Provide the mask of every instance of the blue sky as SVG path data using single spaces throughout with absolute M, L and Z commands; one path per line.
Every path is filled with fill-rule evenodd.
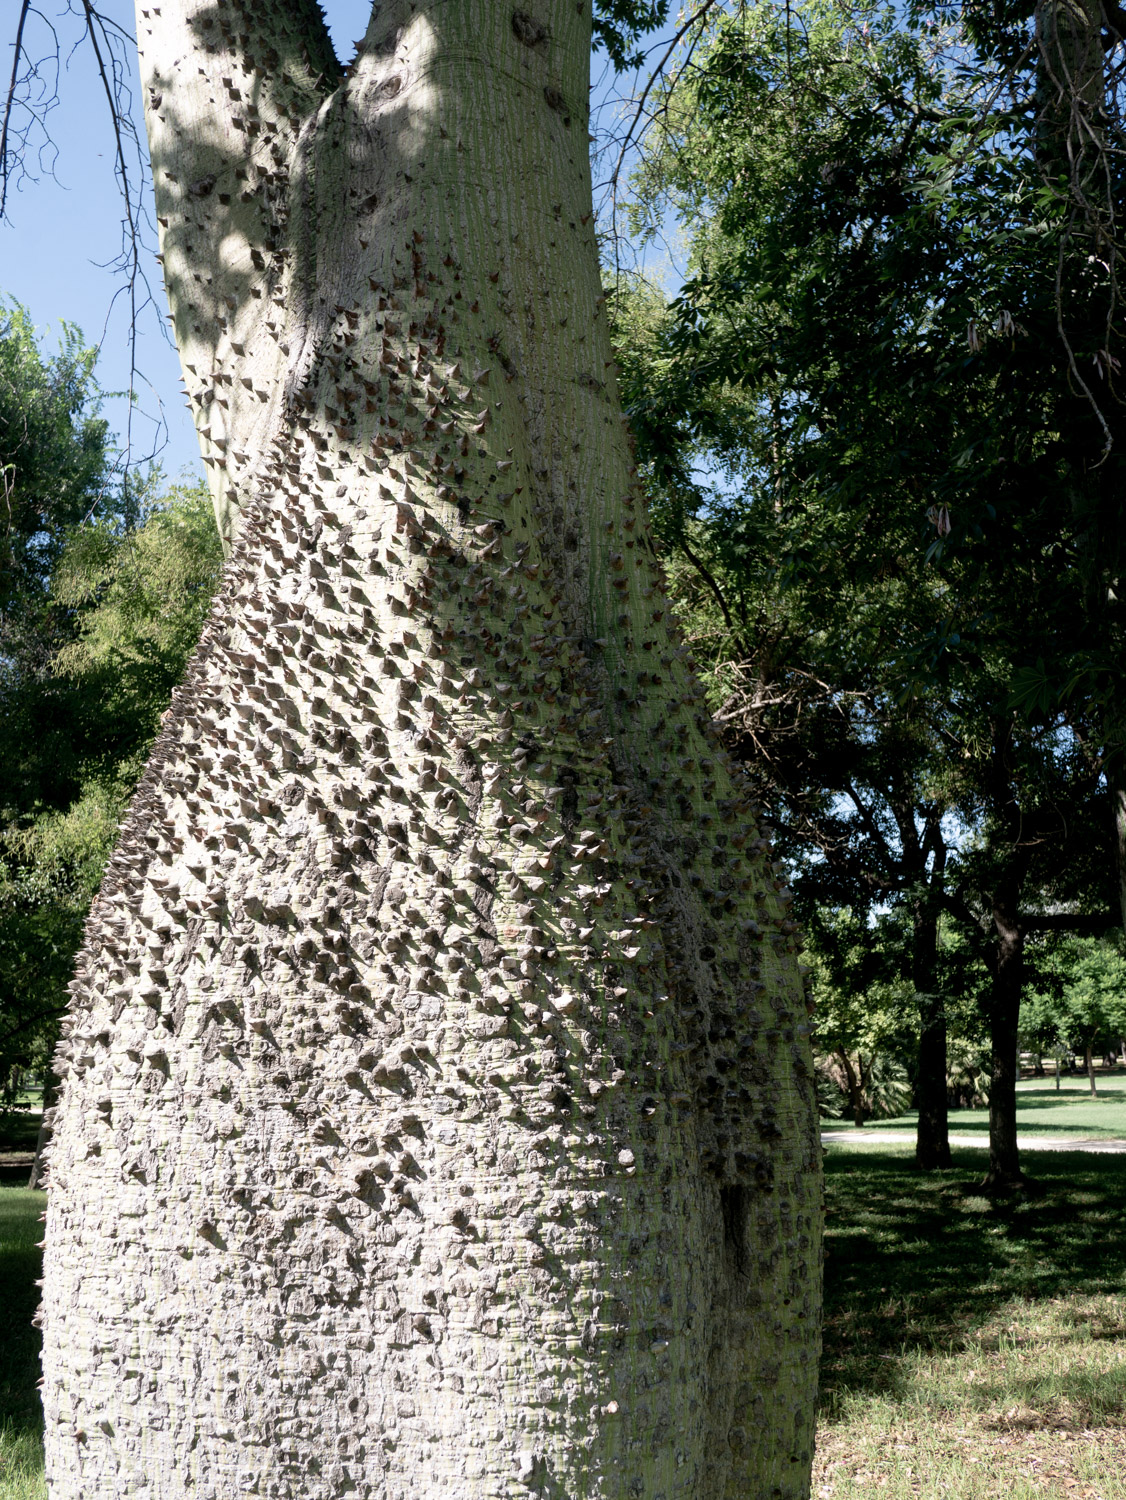
M 88 341 L 102 347 L 97 373 L 105 391 L 126 390 L 129 383 L 128 305 L 125 296 L 114 297 L 123 284 L 107 267 L 121 249 L 121 206 L 113 174 L 113 143 L 107 107 L 88 46 L 77 46 L 82 32 L 75 17 L 64 12 L 61 0 L 51 0 L 43 9 L 58 29 L 65 63 L 58 87 L 59 103 L 48 119 L 57 152 L 53 176 L 42 170 L 36 182 L 25 180 L 9 202 L 10 223 L 0 224 L 0 293 L 26 305 L 50 352 L 57 346 L 60 320 L 79 324 Z M 139 457 L 151 449 L 156 435 L 152 416 L 163 410 L 168 440 L 159 460 L 171 477 L 185 468 L 202 475 L 196 436 L 178 386 L 180 370 L 175 350 L 161 332 L 166 312 L 158 266 L 150 259 L 146 268 L 159 305 L 145 310 L 138 332 L 138 365 L 149 386 L 138 385 L 140 414 L 134 418 L 134 454 Z M 336 48 L 347 56 L 366 25 L 371 0 L 329 0 L 326 10 Z M 115 432 L 125 434 L 128 403 L 109 398 L 104 409 Z M 122 0 L 108 0 L 107 12 L 130 28 L 133 8 Z M 0 62 L 5 78 L 10 64 L 11 37 L 5 37 L 6 48 Z
M 49 115 L 49 128 L 57 153 L 51 170 L 39 170 L 36 181 L 24 179 L 9 201 L 9 223 L 0 224 L 0 294 L 26 305 L 50 352 L 57 346 L 61 320 L 79 325 L 88 342 L 100 345 L 99 380 L 105 392 L 126 391 L 130 383 L 129 308 L 122 279 L 110 268 L 121 249 L 121 204 L 113 172 L 113 140 L 106 101 L 77 17 L 66 10 L 64 0 L 49 0 L 43 11 L 58 31 L 63 61 L 58 88 L 59 102 Z M 186 470 L 202 474 L 196 437 L 178 385 L 180 371 L 175 350 L 164 333 L 166 309 L 158 267 L 149 256 L 145 266 L 156 300 L 139 319 L 137 343 L 138 394 L 133 423 L 131 458 L 141 459 L 163 441 L 159 459 L 170 478 Z M 366 27 L 372 0 L 327 0 L 325 10 L 337 52 L 347 58 Z M 614 92 L 614 81 L 603 59 L 594 59 L 594 103 L 604 105 Z M 104 409 L 114 432 L 124 439 L 129 406 L 124 396 L 108 397 Z M 105 12 L 127 29 L 132 27 L 132 6 L 125 0 L 105 0 Z M 7 35 L 0 65 L 5 77 L 10 66 L 11 37 Z M 600 128 L 605 128 L 615 106 L 599 111 Z M 45 42 L 43 31 L 32 45 Z

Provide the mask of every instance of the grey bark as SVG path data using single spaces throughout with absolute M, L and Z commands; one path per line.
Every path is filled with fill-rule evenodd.
M 669 613 L 615 391 L 593 235 L 586 139 L 589 14 L 556 0 L 528 12 L 479 3 L 396 5 L 375 14 L 355 65 L 343 77 L 311 6 L 170 0 L 137 16 L 172 316 L 232 557 L 200 649 L 168 717 L 91 915 L 58 1064 L 64 1080 L 52 1147 L 43 1319 L 48 1478 L 52 1500 L 497 1496 L 807 1496 L 818 1346 L 820 1191 L 816 1104 L 795 930 L 739 775 L 718 749 Z

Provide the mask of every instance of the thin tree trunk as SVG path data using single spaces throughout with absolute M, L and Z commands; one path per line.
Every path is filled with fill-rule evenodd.
M 913 985 L 921 1006 L 921 1017 L 916 1086 L 918 1113 L 915 1165 L 924 1170 L 944 1169 L 951 1165 L 949 1138 L 947 1075 L 947 1029 L 944 996 L 938 992 L 938 934 L 939 912 L 936 896 L 940 890 L 944 872 L 945 848 L 943 844 L 927 884 L 925 897 L 917 901 L 913 917 Z
M 922 1029 L 920 1034 L 916 1090 L 918 1106 L 916 1165 L 923 1170 L 945 1169 L 951 1165 L 949 1138 L 949 1110 L 947 1076 L 947 1031 L 944 996 L 936 993 L 925 994 Z
M 1126 929 L 1126 786 L 1122 785 L 1118 777 L 1113 775 L 1108 777 L 1113 819 L 1113 834 L 1118 894 L 1123 925 Z M 1126 1042 L 1123 1042 L 1123 1056 L 1126 1061 Z
M 1089 1086 L 1089 1090 L 1092 1097 L 1096 1097 L 1097 1095 L 1095 1072 L 1092 1046 L 1089 1042 L 1085 1047 L 1085 1063 Z
M 862 1127 L 867 1117 L 867 1111 L 864 1100 L 863 1090 L 855 1068 L 846 1050 L 840 1049 L 837 1054 L 841 1061 L 845 1076 L 853 1122 L 856 1127 Z
M 986 1182 L 991 1188 L 1004 1190 L 1022 1182 L 1017 1141 L 1016 1112 L 1017 1042 L 1023 979 L 1024 933 L 1019 921 L 1015 889 L 1006 889 L 994 899 L 995 952 L 991 985 L 990 1024 L 992 1063 L 989 1105 L 990 1161 Z
M 45 1172 L 47 1148 L 51 1137 L 59 1084 L 59 1079 L 53 1065 L 49 1064 L 45 1070 L 43 1093 L 43 1108 L 40 1127 L 38 1132 L 35 1155 L 29 1177 L 28 1188 L 34 1190 L 45 1187 Z
M 44 1405 L 51 1500 L 496 1496 L 807 1496 L 816 1380 L 820 1193 L 816 1103 L 794 928 L 738 778 L 718 748 L 670 621 L 615 390 L 593 232 L 586 135 L 590 10 L 547 0 L 532 14 L 471 0 L 379 9 L 345 78 L 314 6 L 168 0 L 137 15 L 158 213 L 174 323 L 231 558 L 204 640 L 165 724 L 91 914 L 58 1066 L 65 1077 L 52 1144 L 44 1306 Z

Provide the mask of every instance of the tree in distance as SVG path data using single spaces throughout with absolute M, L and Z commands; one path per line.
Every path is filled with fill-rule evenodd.
M 175 331 L 229 561 L 200 645 L 166 718 L 91 913 L 58 1062 L 64 1079 L 52 1139 L 43 1320 L 47 1469 L 53 1499 L 448 1495 L 807 1496 L 818 1342 L 820 1181 L 809 1029 L 791 918 L 741 777 L 718 746 L 670 616 L 619 403 L 595 248 L 587 143 L 591 13 L 570 3 L 377 6 L 353 62 L 340 66 L 315 5 L 171 0 L 137 14 L 141 69 L 163 262 Z
M 87 348 L 77 330 L 65 327 L 58 354 L 45 355 L 24 310 L 11 304 L 0 324 L 0 459 L 9 518 L 1 570 L 0 757 L 0 1075 L 4 1099 L 11 1101 L 30 1075 L 42 1080 L 55 1042 L 85 918 L 121 816 L 163 712 L 197 639 L 217 577 L 219 545 L 197 490 L 163 486 L 157 473 L 121 483 L 112 437 L 100 415 L 94 350 Z
M 1063 1050 L 1074 1048 L 1083 1056 L 1092 1097 L 1097 1093 L 1094 1059 L 1097 1051 L 1105 1055 L 1119 1050 L 1126 1035 L 1126 963 L 1119 943 L 1107 939 L 1072 937 L 1064 940 L 1039 961 L 1039 982 L 1028 996 L 1020 1020 L 1026 1035 L 1035 1040 L 1038 1050 L 1051 1050 L 1058 1056 Z
M 69 637 L 69 620 L 55 605 L 49 585 L 67 533 L 98 501 L 108 482 L 111 464 L 105 422 L 98 416 L 94 356 L 74 329 L 65 329 L 59 353 L 46 356 L 23 307 L 0 303 L 0 485 L 6 517 L 0 560 L 0 823 L 0 1082 L 5 1100 L 11 1100 L 29 1069 L 42 1073 L 53 1040 L 48 1019 L 60 1015 L 83 917 L 83 897 L 71 901 L 73 888 L 87 883 L 79 871 L 84 859 L 56 861 L 36 848 L 42 819 L 58 819 L 71 804 L 79 781 L 75 748 L 61 728 L 71 697 L 51 671 L 54 654 Z M 42 899 L 46 891 L 56 891 L 59 899 Z
M 926 1168 L 947 1165 L 945 1025 L 935 977 L 938 922 L 944 911 L 976 929 L 984 915 L 994 973 L 991 1186 L 1019 1183 L 1014 1089 L 1023 943 L 1040 890 L 1077 903 L 1079 880 L 1068 893 L 1069 830 L 1099 802 L 1095 843 L 1111 871 L 1111 799 L 1096 788 L 1115 777 L 1119 742 L 1111 682 L 1122 654 L 1116 557 L 1121 526 L 1120 447 L 1103 464 L 1099 410 L 1072 363 L 1109 357 L 1095 338 L 1095 313 L 1115 293 L 1086 252 L 1093 229 L 1066 178 L 1043 177 L 1063 133 L 1080 127 L 1049 88 L 1031 113 L 1013 104 L 1014 83 L 987 14 L 905 16 L 867 6 L 812 6 L 791 15 L 762 4 L 722 14 L 661 101 L 659 132 L 637 177 L 639 217 L 672 203 L 692 233 L 690 279 L 653 338 L 629 349 L 630 410 L 675 543 L 699 572 L 693 594 L 710 613 L 715 702 L 753 774 L 768 780 L 787 854 L 803 862 L 803 880 L 856 911 L 875 898 L 913 907 L 913 991 L 935 1002 L 919 1012 L 917 1161 Z M 943 828 L 957 814 L 990 843 L 969 904 Z M 1037 32 L 1019 61 L 1027 97 L 1046 79 L 1061 32 L 1042 55 Z M 1101 890 L 1080 917 L 1108 922 Z M 1028 16 L 993 18 L 1022 36 Z M 1105 83 L 1112 103 L 1121 80 L 1111 67 Z M 699 471 L 723 474 L 709 496 Z

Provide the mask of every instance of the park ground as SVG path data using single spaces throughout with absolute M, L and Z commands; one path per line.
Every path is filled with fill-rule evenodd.
M 922 1176 L 911 1165 L 911 1120 L 902 1119 L 903 1142 L 863 1145 L 863 1135 L 826 1148 L 827 1220 L 825 1359 L 813 1495 L 816 1500 L 940 1500 L 1126 1500 L 1126 1157 L 1027 1150 L 1030 1191 L 999 1201 L 982 1195 L 983 1152 L 959 1148 L 951 1171 Z M 29 1324 L 36 1302 L 43 1195 L 0 1185 L 0 1500 L 43 1500 L 37 1390 L 37 1337 Z M 1052 1081 L 1034 1080 L 1022 1089 L 1020 1133 L 1086 1140 L 1126 1134 L 1126 1080 L 1109 1080 L 1099 1100 L 1090 1104 L 1076 1080 L 1057 1102 Z M 962 1111 L 952 1121 L 958 1134 L 974 1132 L 976 1112 Z
M 1126 1140 L 1126 1074 L 1116 1070 L 1097 1074 L 1097 1094 L 1092 1098 L 1086 1076 L 1064 1074 L 1057 1089 L 1054 1077 L 1024 1077 L 1017 1085 L 1019 1139 L 1033 1143 L 1037 1137 L 1063 1142 L 1069 1140 L 1079 1147 L 1110 1139 Z M 849 1135 L 849 1145 L 861 1145 L 874 1136 L 901 1135 L 904 1142 L 914 1142 L 916 1123 L 914 1113 L 872 1121 L 859 1129 L 846 1119 L 823 1122 L 831 1137 Z M 988 1144 L 988 1108 L 953 1110 L 950 1115 L 951 1136 L 978 1138 L 983 1148 Z

